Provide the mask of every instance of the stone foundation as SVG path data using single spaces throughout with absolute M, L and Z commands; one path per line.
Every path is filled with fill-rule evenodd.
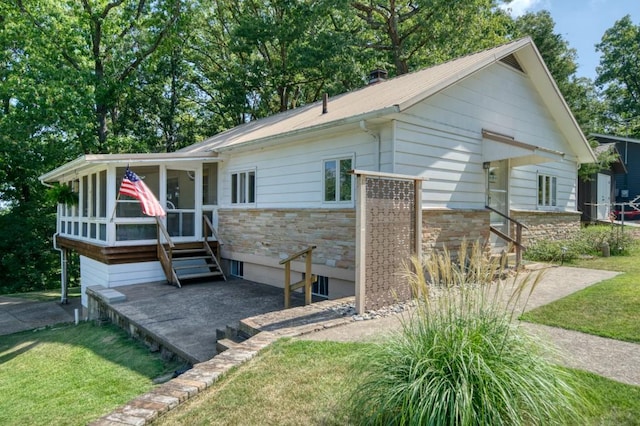
M 580 229 L 580 225 L 581 212 L 559 212 L 537 211 L 511 211 L 511 217 L 529 228 L 523 230 L 523 243 L 525 247 L 534 244 L 538 241 L 543 240 L 548 241 L 568 239 L 574 237 Z M 515 235 L 515 225 L 512 228 L 512 235 Z
M 457 253 L 461 243 L 466 240 L 468 244 L 472 244 L 478 241 L 483 245 L 489 238 L 489 210 L 460 210 L 438 209 L 436 210 L 423 210 L 423 218 L 422 223 L 423 229 L 422 233 L 423 239 L 422 246 L 424 254 L 428 253 L 435 249 L 440 250 L 446 247 L 449 252 L 453 254 Z
M 313 252 L 313 263 L 338 268 L 355 270 L 355 209 L 220 209 L 219 213 L 218 225 L 220 236 L 224 243 L 224 251 L 280 260 L 312 245 L 318 246 Z

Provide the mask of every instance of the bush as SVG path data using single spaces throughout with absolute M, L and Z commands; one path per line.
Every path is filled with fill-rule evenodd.
M 528 247 L 524 253 L 525 259 L 530 260 L 537 261 L 558 263 L 566 261 L 570 261 L 575 259 L 585 252 L 584 248 L 577 244 L 574 244 L 574 241 L 551 241 L 541 240 Z
M 618 255 L 627 254 L 629 249 L 634 241 L 630 233 L 626 232 L 623 227 L 616 225 L 596 225 L 592 226 L 583 227 L 576 238 L 577 242 L 585 247 L 586 254 L 599 255 L 602 251 L 602 245 L 606 242 L 609 246 L 611 255 Z
M 362 378 L 351 401 L 355 424 L 390 425 L 428 424 L 433 425 L 522 425 L 574 423 L 581 424 L 580 408 L 583 402 L 570 384 L 567 372 L 548 362 L 546 350 L 540 343 L 524 333 L 514 320 L 516 306 L 529 280 L 516 287 L 505 309 L 504 283 L 468 281 L 436 286 L 427 282 L 426 277 L 441 276 L 466 277 L 460 272 L 470 267 L 434 271 L 432 265 L 443 263 L 432 259 L 422 262 L 413 260 L 414 272 L 408 275 L 418 297 L 414 314 L 404 322 L 402 334 L 389 342 L 375 346 L 358 372 Z M 491 270 L 485 259 L 482 264 L 470 266 L 478 270 Z M 476 255 L 475 261 L 484 258 Z
M 564 261 L 571 261 L 583 255 L 597 256 L 601 254 L 604 242 L 609 245 L 611 255 L 620 255 L 627 254 L 629 249 L 634 241 L 631 235 L 620 226 L 608 225 L 594 225 L 581 228 L 574 238 L 560 241 L 546 241 L 542 240 L 530 245 L 524 253 L 524 257 L 529 260 L 558 263 Z

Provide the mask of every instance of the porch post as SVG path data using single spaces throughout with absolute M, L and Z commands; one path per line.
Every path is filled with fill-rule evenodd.
M 366 256 L 366 213 L 365 209 L 366 189 L 366 176 L 360 174 L 356 174 L 356 245 L 355 268 L 355 306 L 357 314 L 361 314 L 365 312 Z

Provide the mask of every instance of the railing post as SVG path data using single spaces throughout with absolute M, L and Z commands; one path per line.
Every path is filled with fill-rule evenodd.
M 517 271 L 518 269 L 519 271 L 521 263 L 522 259 L 522 227 L 520 224 L 516 224 L 516 237 L 517 241 L 516 248 L 516 263 L 515 267 Z
M 311 246 L 308 248 L 298 252 L 279 262 L 281 265 L 285 265 L 285 279 L 284 286 L 285 308 L 290 308 L 290 298 L 292 289 L 296 290 L 304 286 L 305 301 L 305 305 L 312 302 L 311 292 L 312 288 L 312 283 L 315 282 L 311 273 L 312 261 L 312 252 L 317 246 Z M 291 284 L 291 262 L 299 257 L 303 256 L 306 255 L 305 272 L 305 278 L 297 283 Z
M 290 278 L 291 274 L 290 267 L 290 262 L 286 262 L 285 267 L 285 284 L 284 289 L 285 307 L 287 310 L 290 306 Z
M 305 270 L 305 305 L 311 304 L 312 300 L 311 295 L 312 285 L 311 287 L 312 277 L 311 273 L 312 261 L 312 252 L 313 251 L 309 250 L 306 255 Z

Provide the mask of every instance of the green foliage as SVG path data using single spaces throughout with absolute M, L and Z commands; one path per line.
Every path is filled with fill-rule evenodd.
M 54 204 L 77 205 L 79 202 L 79 196 L 77 192 L 74 192 L 71 186 L 67 184 L 57 184 L 47 190 L 47 196 L 52 203 Z
M 0 294 L 48 289 L 60 286 L 59 270 L 60 264 L 59 255 L 52 249 L 52 236 L 55 232 L 55 210 L 49 204 L 43 207 L 30 203 L 25 206 L 17 206 L 0 215 L 0 252 L 3 256 L 0 260 Z
M 391 74 L 399 75 L 419 69 L 427 65 L 432 65 L 485 48 L 506 42 L 510 19 L 507 14 L 497 7 L 499 2 L 494 0 L 469 0 L 462 2 L 452 2 L 448 0 L 421 0 L 415 1 L 397 0 L 377 2 L 355 1 L 351 3 L 355 13 L 365 28 L 357 33 L 357 43 L 362 46 L 366 46 L 379 61 L 392 67 Z
M 520 297 L 530 290 L 527 286 L 537 284 L 524 280 L 510 297 L 503 294 L 504 284 L 480 280 L 482 276 L 464 274 L 449 270 L 451 263 L 438 260 L 421 262 L 413 259 L 413 271 L 409 276 L 415 293 L 420 295 L 414 316 L 404 323 L 401 335 L 368 352 L 366 367 L 356 373 L 364 379 L 359 384 L 351 402 L 356 424 L 384 425 L 389 424 L 473 425 L 498 424 L 521 425 L 583 423 L 580 412 L 585 403 L 575 390 L 569 375 L 549 361 L 547 350 L 529 336 L 513 321 Z M 426 279 L 435 276 L 468 277 L 469 281 L 455 279 L 455 284 L 443 287 Z M 476 257 L 468 269 L 482 271 L 493 270 L 486 258 Z M 509 298 L 506 307 L 500 302 Z
M 595 225 L 583 227 L 572 239 L 558 241 L 554 241 L 540 240 L 528 247 L 523 256 L 528 260 L 557 263 L 564 261 L 572 261 L 584 255 L 593 256 L 601 255 L 604 243 L 608 244 L 611 255 L 623 255 L 628 253 L 630 248 L 634 241 L 630 233 L 618 225 Z
M 596 45 L 596 50 L 601 52 L 600 66 L 597 68 L 598 76 L 595 83 L 604 88 L 603 94 L 610 107 L 610 111 L 613 128 L 626 136 L 640 136 L 640 102 L 640 70 L 638 66 L 640 59 L 640 25 L 634 25 L 629 14 L 619 20 L 605 32 L 600 43 Z

